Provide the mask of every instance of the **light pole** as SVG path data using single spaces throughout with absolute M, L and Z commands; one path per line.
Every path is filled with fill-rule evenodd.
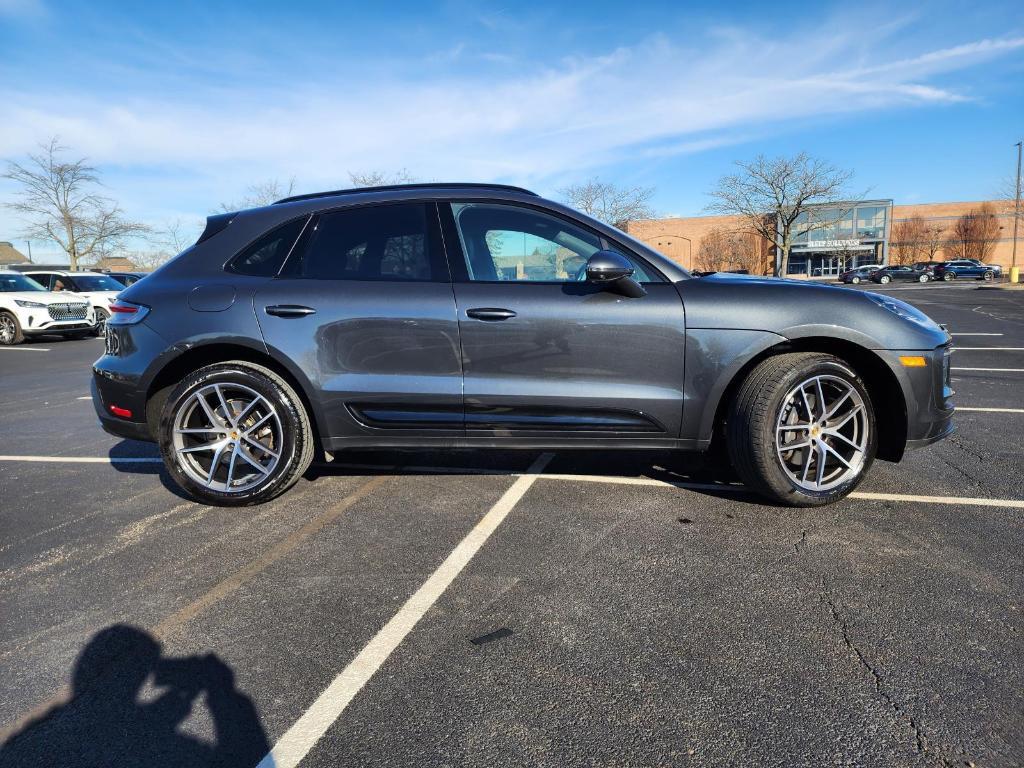
M 692 262 L 693 261 L 692 254 L 692 242 L 690 238 L 681 235 L 670 233 L 665 233 L 663 232 L 658 234 L 661 237 L 671 237 L 681 239 L 686 241 L 688 245 L 688 269 L 692 270 L 693 267 Z
M 1022 142 L 1018 141 L 1016 145 L 1018 150 L 1017 167 L 1015 190 L 1015 203 L 1012 254 L 1011 267 L 1016 267 L 1017 240 L 1020 215 L 1021 187 L 1021 164 Z

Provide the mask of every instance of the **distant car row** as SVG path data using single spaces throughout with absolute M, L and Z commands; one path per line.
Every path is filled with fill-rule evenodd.
M 101 335 L 111 312 L 110 307 L 118 293 L 127 286 L 141 278 L 137 273 L 116 273 L 74 272 L 63 270 L 18 271 L 0 270 L 0 345 L 6 346 L 21 343 L 26 337 L 38 335 L 60 335 L 66 338 L 83 338 L 90 335 Z
M 904 265 L 864 265 L 842 273 L 837 277 L 840 282 L 851 284 L 858 284 L 867 280 L 881 284 L 886 284 L 898 280 L 924 283 L 935 280 L 951 281 L 960 278 L 968 278 L 989 281 L 1001 276 L 1002 268 L 998 265 L 989 265 L 975 259 L 962 259 L 945 262 L 918 262 L 910 266 Z

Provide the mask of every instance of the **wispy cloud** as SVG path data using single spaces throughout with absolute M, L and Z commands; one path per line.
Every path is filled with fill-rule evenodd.
M 883 40 L 866 50 L 863 35 L 830 35 L 820 40 L 802 33 L 769 40 L 735 27 L 683 45 L 655 36 L 603 55 L 570 57 L 525 69 L 499 68 L 482 73 L 445 68 L 442 74 L 404 78 L 392 73 L 375 77 L 342 78 L 335 63 L 290 84 L 218 83 L 200 79 L 169 92 L 87 93 L 0 87 L 5 112 L 0 155 L 16 157 L 53 133 L 96 162 L 111 166 L 207 180 L 207 185 L 241 188 L 256 179 L 297 177 L 305 188 L 345 183 L 348 168 L 410 169 L 425 178 L 498 179 L 533 182 L 586 174 L 629 158 L 652 159 L 702 151 L 738 140 L 762 128 L 808 119 L 901 107 L 952 104 L 973 96 L 947 83 L 944 76 L 1024 48 L 1024 38 L 987 39 L 897 57 Z M 438 59 L 465 62 L 469 53 L 463 45 L 443 50 Z

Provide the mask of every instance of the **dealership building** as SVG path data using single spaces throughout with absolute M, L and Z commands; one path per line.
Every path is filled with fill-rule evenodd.
M 811 207 L 796 223 L 787 272 L 790 277 L 832 277 L 847 269 L 870 264 L 888 264 L 890 260 L 890 245 L 894 224 L 920 215 L 929 227 L 951 231 L 958 217 L 982 207 L 986 201 L 897 205 L 890 199 L 873 199 Z M 714 232 L 727 231 L 738 232 L 748 231 L 742 216 L 711 216 L 638 220 L 628 223 L 627 232 L 692 270 L 702 239 Z M 1013 241 L 1013 209 L 1003 201 L 988 201 L 996 212 L 998 230 L 988 263 L 1010 266 Z M 1024 225 L 1022 225 L 1018 247 L 1018 266 L 1024 259 Z M 767 254 L 771 250 L 768 243 L 758 238 L 752 238 Z M 953 255 L 940 252 L 935 260 L 953 259 Z

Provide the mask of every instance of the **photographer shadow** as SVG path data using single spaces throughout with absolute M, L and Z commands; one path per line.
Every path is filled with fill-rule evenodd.
M 271 748 L 252 701 L 235 687 L 233 671 L 213 653 L 202 657 L 173 658 L 162 656 L 160 643 L 145 631 L 126 625 L 113 625 L 98 632 L 82 651 L 73 670 L 71 699 L 32 721 L 0 746 L 0 767 L 44 765 L 71 768 L 114 765 L 159 768 L 166 766 L 255 766 Z M 180 731 L 201 699 L 213 724 L 213 740 L 207 741 Z

